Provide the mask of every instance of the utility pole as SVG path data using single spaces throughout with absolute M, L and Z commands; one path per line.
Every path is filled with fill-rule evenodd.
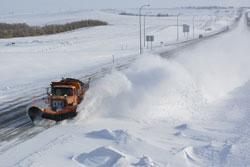
M 142 37 L 141 23 L 141 11 L 144 7 L 148 7 L 151 5 L 142 5 L 139 9 L 139 35 L 140 41 L 139 39 L 140 43 L 140 54 L 142 54 L 142 42 L 141 35 Z
M 146 45 L 146 38 L 145 40 L 146 36 L 145 38 L 146 34 L 146 15 L 144 15 L 144 49 Z
M 193 40 L 195 37 L 195 16 L 193 16 Z

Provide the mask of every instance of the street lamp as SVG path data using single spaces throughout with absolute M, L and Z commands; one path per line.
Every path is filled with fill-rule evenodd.
M 144 7 L 148 7 L 151 5 L 142 5 L 139 9 L 139 27 L 140 33 L 139 31 L 140 35 L 139 34 L 140 38 L 140 55 L 142 52 L 142 42 L 141 35 L 142 37 L 141 23 L 141 11 Z
M 143 32 L 144 36 L 144 49 L 146 45 L 146 15 L 149 13 L 147 13 L 143 15 L 144 17 L 144 24 L 143 22 L 144 26 L 144 34 Z
M 177 42 L 179 39 L 179 18 L 180 14 L 178 14 L 177 17 Z

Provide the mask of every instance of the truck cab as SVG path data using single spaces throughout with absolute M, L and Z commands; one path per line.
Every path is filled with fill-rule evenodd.
M 47 89 L 47 99 L 48 107 L 44 108 L 38 108 L 35 106 L 31 107 L 28 111 L 28 114 L 32 121 L 35 120 L 35 119 L 37 115 L 40 117 L 57 121 L 60 121 L 69 118 L 71 118 L 77 115 L 77 107 L 81 102 L 84 98 L 85 93 L 88 89 L 89 87 L 89 83 L 86 84 L 76 79 L 68 78 L 66 79 L 62 79 L 61 81 L 57 82 L 52 82 L 50 86 L 51 87 Z

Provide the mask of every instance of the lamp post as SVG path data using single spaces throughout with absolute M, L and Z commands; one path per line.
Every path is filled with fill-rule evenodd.
M 139 35 L 140 41 L 139 39 L 140 43 L 140 55 L 142 52 L 142 42 L 141 35 L 142 37 L 141 23 L 141 11 L 144 7 L 148 7 L 151 5 L 142 5 L 139 9 L 139 31 L 140 29 Z
M 178 14 L 177 17 L 177 42 L 179 39 L 179 18 L 180 14 Z
M 144 17 L 144 24 L 143 22 L 144 26 L 144 49 L 146 46 L 146 16 L 151 13 L 148 13 L 150 12 L 147 13 L 143 15 Z

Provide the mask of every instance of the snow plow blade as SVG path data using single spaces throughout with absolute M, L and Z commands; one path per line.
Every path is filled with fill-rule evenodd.
M 42 110 L 36 107 L 31 107 L 28 111 L 28 115 L 31 121 L 33 122 L 38 121 L 42 119 L 42 114 L 43 114 Z

